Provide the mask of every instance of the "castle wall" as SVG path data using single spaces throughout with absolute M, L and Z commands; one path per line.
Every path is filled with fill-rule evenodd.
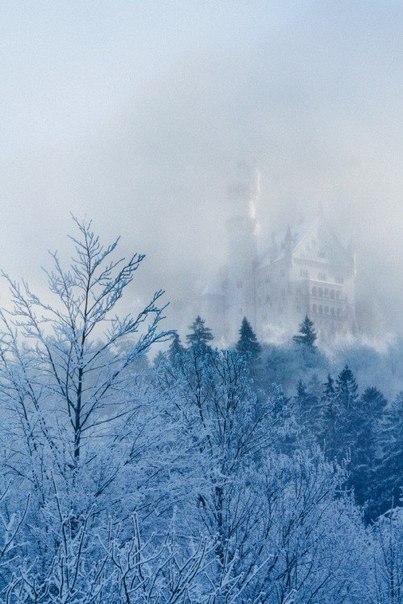
M 228 343 L 237 341 L 242 320 L 246 316 L 259 338 L 263 340 L 278 336 L 281 332 L 288 335 L 296 329 L 306 314 L 313 320 L 320 336 L 330 338 L 339 334 L 346 335 L 355 331 L 355 283 L 354 262 L 322 220 L 318 220 L 300 229 L 299 234 L 293 234 L 290 228 L 283 239 L 278 243 L 273 239 L 272 244 L 262 261 L 258 262 L 255 234 L 255 221 L 248 215 L 238 215 L 227 222 L 228 242 L 228 265 L 220 283 L 220 296 L 209 295 L 205 297 L 206 318 L 216 334 Z

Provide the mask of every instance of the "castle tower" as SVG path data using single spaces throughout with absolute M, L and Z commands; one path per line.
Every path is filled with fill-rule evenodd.
M 231 207 L 231 216 L 226 224 L 227 229 L 228 255 L 227 272 L 225 286 L 226 301 L 225 306 L 226 339 L 231 343 L 238 339 L 238 333 L 242 320 L 245 315 L 254 329 L 256 328 L 255 295 L 255 271 L 257 250 L 256 245 L 256 229 L 255 204 L 259 190 L 258 175 L 245 170 L 241 181 L 229 189 L 229 196 Z

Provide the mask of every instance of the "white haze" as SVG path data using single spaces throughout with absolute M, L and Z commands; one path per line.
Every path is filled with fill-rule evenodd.
M 401 299 L 403 294 L 402 103 L 402 1 L 220 1 L 42 1 L 16 0 L 1 5 L 0 36 L 1 85 L 0 108 L 1 268 L 40 284 L 40 266 L 47 263 L 46 250 L 57 248 L 64 254 L 69 247 L 65 234 L 72 229 L 69 213 L 93 219 L 95 228 L 107 239 L 121 233 L 124 251 L 138 250 L 147 253 L 137 293 L 141 298 L 160 286 L 167 290 L 167 300 L 191 296 L 208 271 L 225 258 L 225 220 L 230 210 L 226 195 L 240 161 L 260 168 L 262 191 L 257 210 L 263 236 L 305 215 L 313 215 L 319 203 L 338 234 L 347 241 L 351 236 L 356 247 L 360 295 L 378 302 L 389 328 L 402 333 Z

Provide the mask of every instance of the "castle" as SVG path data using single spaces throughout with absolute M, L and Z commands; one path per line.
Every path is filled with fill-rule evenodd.
M 247 317 L 259 338 L 264 341 L 276 340 L 296 330 L 306 314 L 313 320 L 319 336 L 323 339 L 332 339 L 339 335 L 344 336 L 355 332 L 355 260 L 353 254 L 343 246 L 325 220 L 321 213 L 311 221 L 290 227 L 261 246 L 263 252 L 258 252 L 257 224 L 255 214 L 255 203 L 258 189 L 249 185 L 239 185 L 231 189 L 233 215 L 227 220 L 228 262 L 217 274 L 212 275 L 202 292 L 199 301 L 199 312 L 220 342 L 231 343 L 236 341 L 243 316 Z

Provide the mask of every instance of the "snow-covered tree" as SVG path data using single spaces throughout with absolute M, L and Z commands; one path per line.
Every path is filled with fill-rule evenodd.
M 293 341 L 298 344 L 304 346 L 313 352 L 315 349 L 315 343 L 317 339 L 317 335 L 314 326 L 314 324 L 308 316 L 305 316 L 304 321 L 300 324 L 299 329 L 299 333 L 293 337 Z
M 178 333 L 174 332 L 169 348 L 168 353 L 170 361 L 174 364 L 180 361 L 181 356 L 184 354 L 185 349 L 182 344 Z
M 260 355 L 261 351 L 261 347 L 253 330 L 248 320 L 244 316 L 239 332 L 239 338 L 236 347 L 237 352 L 248 356 L 252 362 L 256 362 Z
M 195 320 L 190 327 L 191 331 L 189 333 L 186 337 L 187 344 L 191 346 L 200 348 L 201 350 L 209 348 L 209 344 L 214 338 L 211 329 L 205 325 L 205 321 L 198 315 Z
M 262 371 L 256 372 L 250 360 L 257 351 L 255 336 L 244 321 L 237 350 L 213 349 L 212 333 L 198 316 L 183 348 L 178 335 L 161 330 L 160 291 L 137 313 L 118 318 L 119 304 L 144 257 L 135 255 L 127 261 L 113 259 L 118 241 L 103 248 L 89 223 L 76 223 L 79 235 L 73 239 L 75 255 L 68 270 L 54 253 L 54 269 L 48 275 L 51 296 L 42 301 L 27 286 L 8 279 L 15 306 L 1 314 L 3 328 L 0 340 L 0 470 L 0 601 L 10 604 L 138 604 L 237 604 L 243 602 L 253 604 L 400 604 L 402 591 L 401 560 L 402 552 L 401 511 L 397 508 L 400 484 L 402 395 L 389 406 L 379 390 L 368 387 L 360 397 L 356 380 L 348 366 L 321 388 L 331 363 L 312 344 L 262 347 Z M 149 365 L 146 354 L 152 344 L 171 338 L 170 348 Z M 363 521 L 363 508 L 355 504 L 357 500 L 372 510 L 367 520 L 386 512 L 368 527 Z
M 129 368 L 155 343 L 166 340 L 168 333 L 160 330 L 164 307 L 159 306 L 163 291 L 157 291 L 149 303 L 133 314 L 116 315 L 117 305 L 127 290 L 145 257 L 136 253 L 128 259 L 115 256 L 119 240 L 104 246 L 92 228 L 91 222 L 81 222 L 74 219 L 78 232 L 77 237 L 71 237 L 75 254 L 68 268 L 64 268 L 57 253 L 52 254 L 53 268 L 47 272 L 49 295 L 45 302 L 32 291 L 27 283 L 20 284 L 6 276 L 10 289 L 13 307 L 11 311 L 1 310 L 2 330 L 0 356 L 2 364 L 0 377 L 3 389 L 19 417 L 25 430 L 32 430 L 32 421 L 37 425 L 50 448 L 55 451 L 60 448 L 59 431 L 65 432 L 69 446 L 66 462 L 73 466 L 82 456 L 88 437 L 98 435 L 115 420 L 130 413 L 130 402 L 122 395 Z M 126 347 L 118 347 L 125 341 Z

